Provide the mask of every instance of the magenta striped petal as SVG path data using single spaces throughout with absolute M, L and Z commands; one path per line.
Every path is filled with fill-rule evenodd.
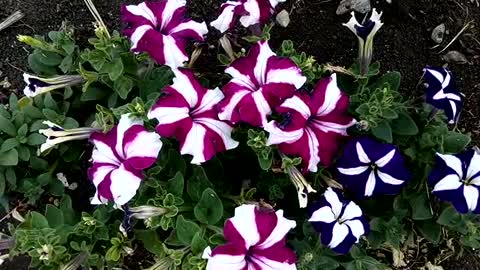
M 211 26 L 223 33 L 230 29 L 234 28 L 238 20 L 245 27 L 257 24 L 263 24 L 267 23 L 274 12 L 274 9 L 279 2 L 283 2 L 286 0 L 240 0 L 238 1 L 228 1 L 222 4 L 220 10 L 220 15 L 215 21 L 211 22 Z
M 271 121 L 265 126 L 265 130 L 270 133 L 267 144 L 272 145 L 279 145 L 279 149 L 286 154 L 301 157 L 304 169 L 309 171 L 316 172 L 319 161 L 326 166 L 330 166 L 337 153 L 340 144 L 345 136 L 347 136 L 347 129 L 355 123 L 354 119 L 348 115 L 348 98 L 338 87 L 335 73 L 331 77 L 320 80 L 312 93 L 298 92 L 292 97 L 286 100 L 276 109 L 278 113 L 283 114 L 283 121 Z
M 155 163 L 158 154 L 162 146 L 159 134 L 149 132 L 145 129 L 141 120 L 131 118 L 129 113 L 121 116 L 121 118 L 118 124 L 111 130 L 105 134 L 99 133 L 92 134 L 91 141 L 95 145 L 92 155 L 92 159 L 93 163 L 88 172 L 89 177 L 97 189 L 96 194 L 90 203 L 95 204 L 101 204 L 113 200 L 116 204 L 122 205 L 128 202 L 135 194 L 143 178 L 142 169 L 146 169 Z
M 194 40 L 203 41 L 208 31 L 205 23 L 199 23 L 186 18 L 186 0 L 164 0 L 155 2 L 144 2 L 138 5 L 126 5 L 122 6 L 122 19 L 127 25 L 123 33 L 133 42 L 132 51 L 137 52 L 147 52 L 159 65 L 167 65 L 174 68 L 181 66 L 189 59 L 185 49 L 188 40 Z
M 238 142 L 234 141 L 231 137 L 232 127 L 225 122 L 219 120 L 216 110 L 217 105 L 225 97 L 219 89 L 209 90 L 203 87 L 195 77 L 192 71 L 185 69 L 174 69 L 175 78 L 172 85 L 164 89 L 165 95 L 160 98 L 151 109 L 148 114 L 149 119 L 157 118 L 158 124 L 156 129 L 159 134 L 166 137 L 175 137 L 180 143 L 181 148 L 180 150 L 181 154 L 188 154 L 193 156 L 191 163 L 196 164 L 200 164 L 212 158 L 217 153 L 232 149 L 238 146 Z
M 272 51 L 266 41 L 261 41 L 252 47 L 248 55 L 236 60 L 227 68 L 225 72 L 232 76 L 232 80 L 222 88 L 226 98 L 219 105 L 219 119 L 229 121 L 234 124 L 241 121 L 260 127 L 265 125 L 267 120 L 267 116 L 271 114 L 273 108 L 279 105 L 283 101 L 293 95 L 296 89 L 298 89 L 305 83 L 306 79 L 302 74 L 300 69 L 289 59 L 276 56 Z
M 255 205 L 243 205 L 235 208 L 235 216 L 226 221 L 224 229 L 224 233 L 227 244 L 217 247 L 211 251 L 207 247 L 205 256 L 208 260 L 207 269 L 246 269 L 291 270 L 295 269 L 296 257 L 293 251 L 285 246 L 286 242 L 285 239 L 288 232 L 296 226 L 295 221 L 284 218 L 282 210 L 275 211 L 271 210 L 260 209 Z

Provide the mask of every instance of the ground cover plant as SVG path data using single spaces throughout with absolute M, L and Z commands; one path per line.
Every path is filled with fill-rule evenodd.
M 457 128 L 465 98 L 456 86 L 454 74 L 446 67 L 425 65 L 425 69 L 417 71 L 425 90 L 424 99 L 408 99 L 398 93 L 402 75 L 394 71 L 384 71 L 374 59 L 374 35 L 381 35 L 382 13 L 374 9 L 364 19 L 354 13 L 345 25 L 358 39 L 358 57 L 348 69 L 319 62 L 297 49 L 293 42 L 286 40 L 277 48 L 270 47 L 269 37 L 280 26 L 272 24 L 278 1 L 232 1 L 219 6 L 218 19 L 211 22 L 199 22 L 189 19 L 184 0 L 167 0 L 121 6 L 121 12 L 125 27 L 121 33 L 107 28 L 91 1 L 85 1 L 97 21 L 94 36 L 84 45 L 76 44 L 74 29 L 67 25 L 44 36 L 18 36 L 19 40 L 32 47 L 28 60 L 32 72 L 24 74 L 25 88 L 22 95 L 11 94 L 0 115 L 3 205 L 15 219 L 4 238 L 5 258 L 28 254 L 32 266 L 42 269 L 121 268 L 130 257 L 142 250 L 148 255 L 144 269 L 383 269 L 406 266 L 405 258 L 412 247 L 446 247 L 458 253 L 478 248 L 478 232 L 480 154 L 468 135 Z M 208 35 L 218 35 L 218 65 L 225 65 L 224 71 L 204 71 L 197 61 L 205 49 Z M 73 175 L 82 175 L 85 186 L 67 181 Z M 71 205 L 83 200 L 93 205 L 79 210 Z M 425 262 L 433 267 L 440 262 L 434 256 Z M 9 199 L 20 201 L 12 209 Z

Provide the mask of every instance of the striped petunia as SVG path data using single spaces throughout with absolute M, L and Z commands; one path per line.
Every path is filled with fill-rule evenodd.
M 92 165 L 87 172 L 96 187 L 97 191 L 91 202 L 93 204 L 100 204 L 112 201 L 119 205 L 123 205 L 135 196 L 137 190 L 143 178 L 143 170 L 154 164 L 162 146 L 160 136 L 154 132 L 149 132 L 144 128 L 142 120 L 132 118 L 130 114 L 124 114 L 121 118 L 118 124 L 113 129 L 106 133 L 93 133 L 90 138 L 91 142 L 95 145 L 92 155 Z
M 428 67 L 424 69 L 424 78 L 427 84 L 426 95 L 426 102 L 430 104 L 436 108 L 444 111 L 450 124 L 453 124 L 458 122 L 463 103 L 463 98 L 456 86 L 454 78 L 452 74 L 448 69 L 441 67 Z
M 411 177 L 411 175 L 406 167 L 402 156 L 397 148 L 391 144 L 383 144 L 366 137 L 352 140 L 345 145 L 343 154 L 337 162 L 338 180 L 347 188 L 360 198 L 386 194 L 391 195 L 398 194 L 402 188 Z
M 368 234 L 370 228 L 369 224 L 363 215 L 361 208 L 353 202 L 346 200 L 341 194 L 329 187 L 319 201 L 313 203 L 309 208 L 310 216 L 309 221 L 315 229 L 321 236 L 321 242 L 336 252 L 343 254 L 347 254 L 355 243 L 358 243 L 361 236 Z
M 278 145 L 280 151 L 286 154 L 301 157 L 304 169 L 309 171 L 316 172 L 319 161 L 327 167 L 331 164 L 338 150 L 339 145 L 342 138 L 347 135 L 347 128 L 353 125 L 355 121 L 348 113 L 349 98 L 338 87 L 335 73 L 329 77 L 321 80 L 311 93 L 304 91 L 297 91 L 294 96 L 288 99 L 275 109 L 284 118 L 280 121 L 271 121 L 265 126 L 265 130 L 270 133 L 267 143 L 269 145 Z
M 470 210 L 476 214 L 480 214 L 480 155 L 477 149 L 469 149 L 459 154 L 447 155 L 437 153 L 435 166 L 432 170 L 429 176 L 429 184 L 434 187 L 432 193 L 442 200 L 451 202 L 458 212 L 467 214 Z
M 221 5 L 219 17 L 215 21 L 211 22 L 211 26 L 223 33 L 230 29 L 234 28 L 238 20 L 245 27 L 257 24 L 263 24 L 267 23 L 273 13 L 276 6 L 281 2 L 285 2 L 287 0 L 240 0 L 236 1 L 227 1 Z
M 204 251 L 203 258 L 208 259 L 206 270 L 218 270 L 222 269 L 235 270 L 255 269 L 258 270 L 296 270 L 296 256 L 293 250 L 286 246 L 286 234 L 296 226 L 296 222 L 292 220 L 286 219 L 283 215 L 283 210 L 273 211 L 275 210 L 260 208 L 255 205 L 241 205 L 235 209 L 235 215 L 226 221 L 224 228 L 224 236 L 227 243 L 212 250 L 208 247 Z
M 227 120 L 234 124 L 241 122 L 245 122 L 258 127 L 265 125 L 267 120 L 267 115 L 271 114 L 273 108 L 279 105 L 283 100 L 292 96 L 297 88 L 298 89 L 305 83 L 306 79 L 302 74 L 301 70 L 292 60 L 282 57 L 277 57 L 270 48 L 267 41 L 260 41 L 252 47 L 248 55 L 236 60 L 224 71 L 233 77 L 231 81 L 222 88 L 225 98 L 219 105 L 219 118 L 222 120 Z
M 173 69 L 175 76 L 173 81 L 173 85 L 166 87 L 163 91 L 163 96 L 159 98 L 148 114 L 149 119 L 157 118 L 158 122 L 156 130 L 162 137 L 174 137 L 180 141 L 180 153 L 193 155 L 192 164 L 199 164 L 209 160 L 218 152 L 232 149 L 237 147 L 238 143 L 231 138 L 232 126 L 225 122 L 219 120 L 215 106 L 225 97 L 219 89 L 209 90 L 202 86 L 194 76 L 192 71 L 185 69 Z
M 167 65 L 173 68 L 182 66 L 189 58 L 185 49 L 188 40 L 194 40 L 203 41 L 208 31 L 207 27 L 205 23 L 199 23 L 186 18 L 186 0 L 164 0 L 160 1 L 153 1 L 143 2 L 138 5 L 122 5 L 122 19 L 127 25 L 123 33 L 132 41 L 133 45 L 131 49 L 135 52 L 147 52 L 159 65 Z

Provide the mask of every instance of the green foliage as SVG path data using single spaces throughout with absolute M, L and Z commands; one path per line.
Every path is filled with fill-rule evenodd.
M 307 84 L 312 88 L 317 81 L 325 72 L 324 68 L 320 65 L 319 65 L 314 57 L 308 55 L 304 52 L 300 52 L 295 49 L 292 40 L 284 40 L 282 44 L 278 53 L 281 56 L 288 57 L 291 59 L 299 66 L 303 73 L 303 75 L 307 77 Z
M 252 148 L 252 150 L 256 153 L 260 167 L 267 172 L 271 168 L 273 160 L 273 151 L 272 147 L 266 145 L 267 141 L 267 137 L 266 133 L 262 130 L 263 131 L 256 131 L 253 129 L 248 129 L 248 138 L 247 145 Z

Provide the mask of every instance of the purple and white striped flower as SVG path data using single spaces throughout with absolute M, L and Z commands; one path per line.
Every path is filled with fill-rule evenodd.
M 154 164 L 162 146 L 160 136 L 154 132 L 149 132 L 144 128 L 142 119 L 132 119 L 130 114 L 124 114 L 121 118 L 118 124 L 113 129 L 106 133 L 93 133 L 90 138 L 95 147 L 92 154 L 92 167 L 89 168 L 88 174 L 97 189 L 97 191 L 91 202 L 93 204 L 100 204 L 112 201 L 119 205 L 123 205 L 135 196 L 137 190 L 143 178 L 143 170 Z
M 23 91 L 24 95 L 31 98 L 54 90 L 72 86 L 80 84 L 84 82 L 84 78 L 79 75 L 63 75 L 49 78 L 45 78 L 39 77 L 24 73 L 23 76 L 25 83 L 27 84 Z
M 458 122 L 463 103 L 463 98 L 456 86 L 454 78 L 452 74 L 448 69 L 441 67 L 428 67 L 424 69 L 424 78 L 427 84 L 426 95 L 426 102 L 436 108 L 444 111 L 451 125 Z
M 480 214 L 480 198 L 479 194 L 480 190 L 480 155 L 477 149 L 469 149 L 459 154 L 451 155 L 446 155 L 437 153 L 435 166 L 432 170 L 429 176 L 429 184 L 434 187 L 432 193 L 442 200 L 451 202 L 457 211 L 461 213 L 468 213 L 470 210 L 476 214 Z
M 133 42 L 132 51 L 137 52 L 147 52 L 159 65 L 167 65 L 173 68 L 182 66 L 189 58 L 185 49 L 188 40 L 194 40 L 203 41 L 205 36 L 208 32 L 205 22 L 201 23 L 196 22 L 190 19 L 186 19 L 186 0 L 164 0 L 160 1 L 153 1 L 143 2 L 138 5 L 122 5 L 122 19 L 127 25 L 124 34 Z
M 391 195 L 398 194 L 403 186 L 411 177 L 406 167 L 399 150 L 393 144 L 383 144 L 369 138 L 364 137 L 359 139 L 352 140 L 345 145 L 343 154 L 337 163 L 338 179 L 343 185 L 354 193 L 359 198 L 385 194 Z
M 337 153 L 341 141 L 343 137 L 347 136 L 347 128 L 353 125 L 356 121 L 348 114 L 349 98 L 338 87 L 335 73 L 329 77 L 321 80 L 317 85 L 312 93 L 301 91 L 297 91 L 294 96 L 286 100 L 278 107 L 275 110 L 283 116 L 283 121 L 272 121 L 265 125 L 265 130 L 270 133 L 267 143 L 269 145 L 278 145 L 280 151 L 288 155 L 292 155 L 301 157 L 304 170 L 316 172 L 319 161 L 326 166 L 330 166 Z
M 235 208 L 235 216 L 227 220 L 224 227 L 224 235 L 227 243 L 212 250 L 208 247 L 204 250 L 203 258 L 208 259 L 206 270 L 244 270 L 248 269 L 265 270 L 296 270 L 296 256 L 293 250 L 285 246 L 286 244 L 286 234 L 296 226 L 296 222 L 292 220 L 286 219 L 283 215 L 283 210 L 273 211 L 275 210 L 260 208 L 255 205 L 243 205 Z
M 343 254 L 347 254 L 355 243 L 358 243 L 361 236 L 369 233 L 369 224 L 363 215 L 361 208 L 353 202 L 347 200 L 333 189 L 329 187 L 319 201 L 313 203 L 309 209 L 310 215 L 309 221 L 312 225 L 320 234 L 322 243 L 330 248 L 334 251 Z
M 248 56 L 240 58 L 235 61 L 224 71 L 233 77 L 231 81 L 222 88 L 225 98 L 219 105 L 219 118 L 222 120 L 227 120 L 234 124 L 241 122 L 245 122 L 258 127 L 264 126 L 267 120 L 266 117 L 271 114 L 273 108 L 281 104 L 282 101 L 290 97 L 294 94 L 295 90 L 300 88 L 306 81 L 306 77 L 303 76 L 301 70 L 292 60 L 282 57 L 277 57 L 270 48 L 267 41 L 260 41 L 251 48 Z
M 236 1 L 227 1 L 221 5 L 220 9 L 221 13 L 215 21 L 211 22 L 211 26 L 217 29 L 222 33 L 223 33 L 230 29 L 234 28 L 238 20 L 245 27 L 257 24 L 265 24 L 274 12 L 275 7 L 281 2 L 285 2 L 287 0 L 240 0 Z
M 173 81 L 173 85 L 166 87 L 163 91 L 164 94 L 151 109 L 148 114 L 149 119 L 156 118 L 159 122 L 155 130 L 163 137 L 174 137 L 180 141 L 181 146 L 180 153 L 193 155 L 192 164 L 199 164 L 209 160 L 218 152 L 229 150 L 237 147 L 238 143 L 231 138 L 231 133 L 233 129 L 228 123 L 219 120 L 215 106 L 225 97 L 219 89 L 209 90 L 203 87 L 197 80 L 192 71 L 185 69 L 173 69 L 175 77 Z

